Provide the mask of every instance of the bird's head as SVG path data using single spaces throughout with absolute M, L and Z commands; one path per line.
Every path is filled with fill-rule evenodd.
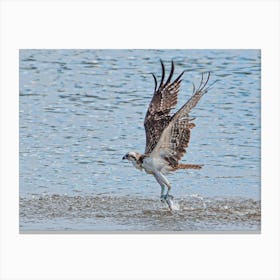
M 122 160 L 137 161 L 139 158 L 140 154 L 135 152 L 130 152 L 126 153 L 123 157 Z
M 142 164 L 140 159 L 141 155 L 140 153 L 134 152 L 129 152 L 125 154 L 122 159 L 125 160 L 131 161 L 134 167 L 136 167 L 138 169 L 142 170 Z

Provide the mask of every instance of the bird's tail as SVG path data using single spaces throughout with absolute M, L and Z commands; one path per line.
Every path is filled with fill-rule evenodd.
M 201 169 L 203 165 L 195 164 L 179 164 L 177 168 L 175 169 Z

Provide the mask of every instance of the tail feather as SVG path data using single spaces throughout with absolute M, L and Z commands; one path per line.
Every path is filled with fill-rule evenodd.
M 195 164 L 179 164 L 177 168 L 178 169 L 201 169 L 203 165 Z

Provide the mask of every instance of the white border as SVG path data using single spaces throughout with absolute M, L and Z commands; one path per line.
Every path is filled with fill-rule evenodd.
M 1 248 L 1 279 L 8 279 L 253 279 L 279 279 L 279 220 L 279 124 L 279 1 L 273 1 L 149 1 L 138 2 L 106 1 L 20 1 L 1 1 Z M 126 235 L 19 235 L 18 230 L 18 48 L 262 48 L 262 234 L 258 235 Z

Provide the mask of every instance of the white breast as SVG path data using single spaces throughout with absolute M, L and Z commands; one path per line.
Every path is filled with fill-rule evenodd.
M 145 158 L 144 158 L 142 166 L 143 166 L 144 170 L 148 173 L 155 173 L 157 171 L 162 171 L 160 170 L 164 167 L 164 163 L 159 159 L 156 159 L 151 157 L 147 157 Z

